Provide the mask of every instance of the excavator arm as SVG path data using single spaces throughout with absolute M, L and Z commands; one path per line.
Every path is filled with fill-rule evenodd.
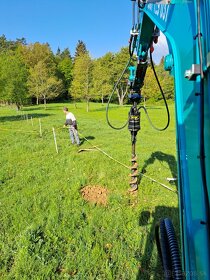
M 131 95 L 140 94 L 143 85 L 147 67 L 149 53 L 153 51 L 153 43 L 156 43 L 159 29 L 165 35 L 168 43 L 169 53 L 165 58 L 164 68 L 174 76 L 175 92 L 176 132 L 177 155 L 178 167 L 179 193 L 179 205 L 181 237 L 182 253 L 182 267 L 186 279 L 210 279 L 210 207 L 209 203 L 210 191 L 210 4 L 209 0 L 175 0 L 167 3 L 157 0 L 139 1 L 131 0 L 136 9 L 137 21 L 133 23 L 129 50 L 131 55 L 135 54 L 137 58 L 135 66 L 130 67 L 130 87 Z M 183 279 L 181 278 L 165 278 L 168 279 Z

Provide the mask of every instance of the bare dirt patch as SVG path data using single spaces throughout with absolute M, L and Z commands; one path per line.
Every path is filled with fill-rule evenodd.
M 106 188 L 99 186 L 92 186 L 88 185 L 90 186 L 86 186 L 82 189 L 81 190 L 82 197 L 87 201 L 90 202 L 97 204 L 106 205 L 108 200 L 108 190 Z

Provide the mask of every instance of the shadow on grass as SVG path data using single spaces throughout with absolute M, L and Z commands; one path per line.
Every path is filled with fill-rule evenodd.
M 116 106 L 111 105 L 109 106 L 108 111 L 115 110 L 120 110 L 124 108 L 128 108 L 128 109 L 132 106 L 127 104 L 126 104 L 124 105 L 114 105 Z M 90 111 L 96 111 L 94 112 L 101 111 L 106 111 L 106 109 L 107 105 L 105 103 L 103 106 L 102 104 L 100 108 L 97 108 Z
M 25 113 L 25 112 L 34 111 L 43 110 L 43 108 L 42 108 L 38 105 L 35 107 L 36 106 L 32 107 L 24 107 L 23 110 L 22 108 L 20 112 Z
M 97 112 L 104 111 L 105 113 L 106 109 L 106 105 L 101 105 L 101 107 L 100 108 L 96 108 L 90 111 Z
M 86 140 L 87 138 L 88 141 L 93 140 L 96 138 L 93 136 L 84 136 L 86 137 L 81 137 L 80 140 L 80 145 L 82 145 Z
M 147 166 L 153 164 L 155 160 L 157 160 L 161 162 L 165 162 L 167 163 L 169 167 L 173 178 L 177 178 L 177 163 L 176 159 L 173 155 L 167 154 L 164 153 L 160 151 L 156 151 L 151 154 L 150 158 L 145 161 L 141 171 L 142 173 L 146 173 L 146 170 Z M 176 180 L 172 182 L 176 183 L 175 184 L 177 188 L 178 186 L 178 181 Z M 140 179 L 141 181 L 141 178 Z
M 56 106 L 55 103 L 50 104 L 52 103 L 47 104 L 46 109 L 43 104 L 35 105 L 24 106 L 19 112 L 20 114 L 23 113 L 23 114 L 28 113 L 34 111 L 46 111 L 44 112 L 55 110 L 61 110 L 63 109 L 65 102 L 61 103 L 56 103 Z M 68 104 L 66 105 L 65 106 L 66 106 L 70 105 Z
M 26 115 L 22 114 L 24 115 L 8 116 L 0 116 L 0 122 L 5 122 L 9 121 L 7 122 L 14 121 L 20 121 L 27 120 L 27 117 L 29 121 L 32 116 L 33 120 L 35 118 L 41 118 L 49 116 L 51 116 L 54 114 L 45 114 L 39 113 L 41 114 L 28 114 Z
M 153 279 L 164 279 L 164 277 L 161 262 L 159 257 L 157 257 L 156 264 L 154 259 L 153 252 L 156 247 L 155 236 L 155 227 L 158 222 L 163 218 L 170 218 L 172 221 L 176 232 L 177 240 L 179 239 L 179 215 L 178 208 L 172 207 L 160 206 L 156 206 L 154 212 L 150 213 L 149 211 L 144 211 L 140 213 L 139 220 L 139 226 L 145 228 L 143 229 L 146 233 L 145 238 L 142 238 L 139 245 L 139 249 L 135 252 L 135 256 L 139 263 L 139 270 L 137 275 L 136 280 L 142 280 L 151 279 L 151 276 L 153 276 Z M 155 263 L 155 268 L 151 267 L 151 263 Z

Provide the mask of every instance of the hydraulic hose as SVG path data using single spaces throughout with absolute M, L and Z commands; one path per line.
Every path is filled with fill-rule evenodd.
M 170 219 L 166 218 L 161 220 L 159 224 L 156 225 L 155 232 L 156 241 L 158 252 L 160 256 L 164 272 L 164 279 L 167 280 L 184 280 L 183 275 L 181 263 L 178 246 L 176 237 L 173 225 Z
M 150 58 L 151 64 L 156 80 L 161 93 L 165 104 L 165 106 L 167 113 L 167 121 L 166 125 L 162 128 L 159 128 L 154 125 L 151 120 L 148 113 L 146 108 L 144 106 L 140 106 L 139 109 L 141 109 L 142 108 L 145 112 L 149 122 L 154 129 L 159 131 L 163 131 L 167 129 L 170 123 L 170 114 L 167 102 L 165 97 L 164 94 L 163 90 L 161 86 L 157 75 L 155 69 L 152 57 L 152 54 L 150 50 L 149 54 L 150 52 Z
M 131 35 L 130 37 L 129 44 L 129 53 L 130 57 L 132 57 L 134 52 L 134 48 L 136 40 L 137 39 L 133 36 L 135 35 Z
M 128 119 L 126 122 L 123 126 L 119 127 L 116 127 L 111 124 L 109 120 L 109 114 L 108 116 L 109 109 L 109 105 L 113 95 L 115 91 L 123 76 L 127 69 L 127 68 L 131 61 L 132 58 L 131 55 L 127 63 L 118 80 L 115 85 L 109 98 L 107 103 L 106 112 L 106 118 L 108 125 L 112 128 L 116 130 L 120 130 L 124 128 L 128 123 Z

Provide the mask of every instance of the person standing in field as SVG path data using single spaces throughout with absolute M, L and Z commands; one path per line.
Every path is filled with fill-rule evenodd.
M 76 144 L 75 143 L 79 146 L 80 144 L 80 140 L 78 134 L 77 126 L 77 122 L 75 117 L 73 113 L 68 111 L 68 109 L 69 108 L 65 107 L 63 109 L 64 114 L 65 112 L 66 117 L 66 121 L 64 125 L 65 127 L 69 127 L 69 131 L 70 137 L 72 144 Z

